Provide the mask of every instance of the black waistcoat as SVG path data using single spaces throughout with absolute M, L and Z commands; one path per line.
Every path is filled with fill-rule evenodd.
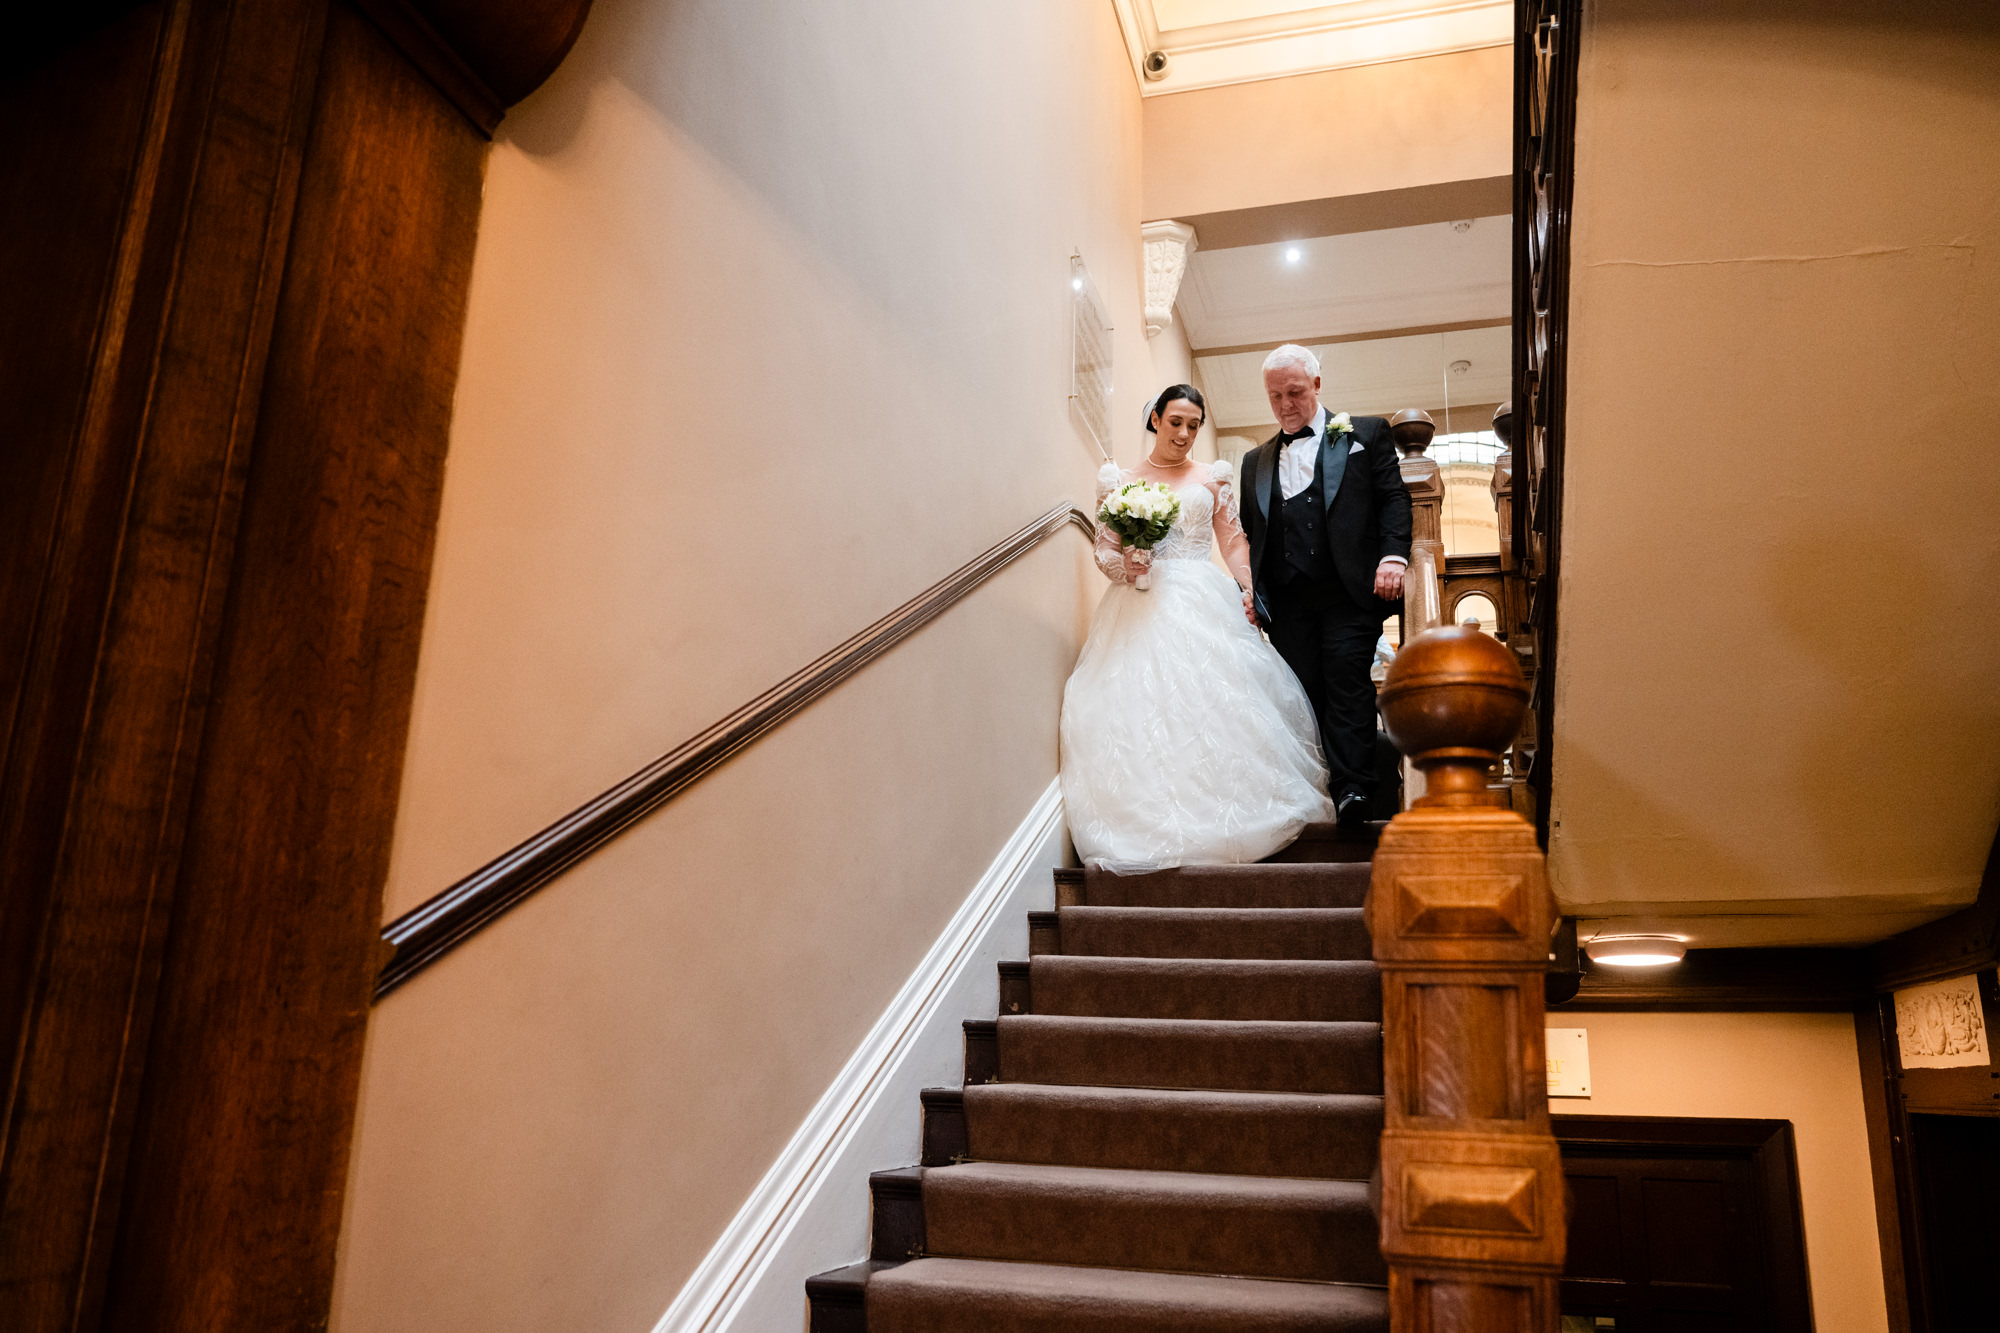
M 1282 585 L 1304 575 L 1322 582 L 1337 582 L 1337 571 L 1326 527 L 1326 507 L 1320 470 L 1316 468 L 1312 482 L 1296 496 L 1282 499 L 1281 513 L 1272 533 L 1277 549 L 1266 557 L 1273 563 L 1276 581 Z

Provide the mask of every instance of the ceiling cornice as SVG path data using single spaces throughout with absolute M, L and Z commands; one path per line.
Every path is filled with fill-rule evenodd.
M 1112 0 L 1142 97 L 1152 96 L 1510 44 L 1515 7 L 1509 0 L 1353 0 L 1188 27 L 1161 28 L 1154 0 Z M 1168 58 L 1164 76 L 1148 80 L 1144 67 L 1148 54 L 1158 51 Z

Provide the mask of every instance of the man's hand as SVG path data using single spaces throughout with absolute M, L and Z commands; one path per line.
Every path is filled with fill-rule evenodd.
M 1250 589 L 1243 589 L 1241 595 L 1243 609 L 1247 620 L 1253 629 L 1261 629 L 1256 613 L 1255 606 L 1254 591 Z
M 1398 600 L 1402 598 L 1405 572 L 1406 568 L 1403 564 L 1390 560 L 1384 560 L 1378 565 L 1374 582 L 1374 592 L 1378 597 L 1389 600 Z

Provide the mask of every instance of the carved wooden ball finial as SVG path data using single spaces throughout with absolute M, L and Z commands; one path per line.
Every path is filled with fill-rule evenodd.
M 1435 424 L 1430 415 L 1422 409 L 1409 408 L 1397 412 L 1390 420 L 1392 439 L 1405 457 L 1414 458 L 1423 454 L 1430 444 L 1435 432 Z
M 1492 418 L 1492 428 L 1505 448 L 1511 449 L 1514 410 L 1511 400 L 1499 404 Z
M 1493 804 L 1487 789 L 1487 770 L 1518 734 L 1530 694 L 1513 651 L 1475 628 L 1451 625 L 1426 631 L 1405 644 L 1392 659 L 1378 697 L 1390 736 L 1426 777 L 1426 794 L 1413 804 L 1421 806 L 1460 806 Z

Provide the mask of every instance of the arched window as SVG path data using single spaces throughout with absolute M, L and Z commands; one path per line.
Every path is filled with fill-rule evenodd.
M 1475 623 L 1482 632 L 1492 635 L 1498 628 L 1497 608 L 1491 599 L 1483 593 L 1472 592 L 1461 596 L 1454 605 L 1450 618 L 1453 624 Z

